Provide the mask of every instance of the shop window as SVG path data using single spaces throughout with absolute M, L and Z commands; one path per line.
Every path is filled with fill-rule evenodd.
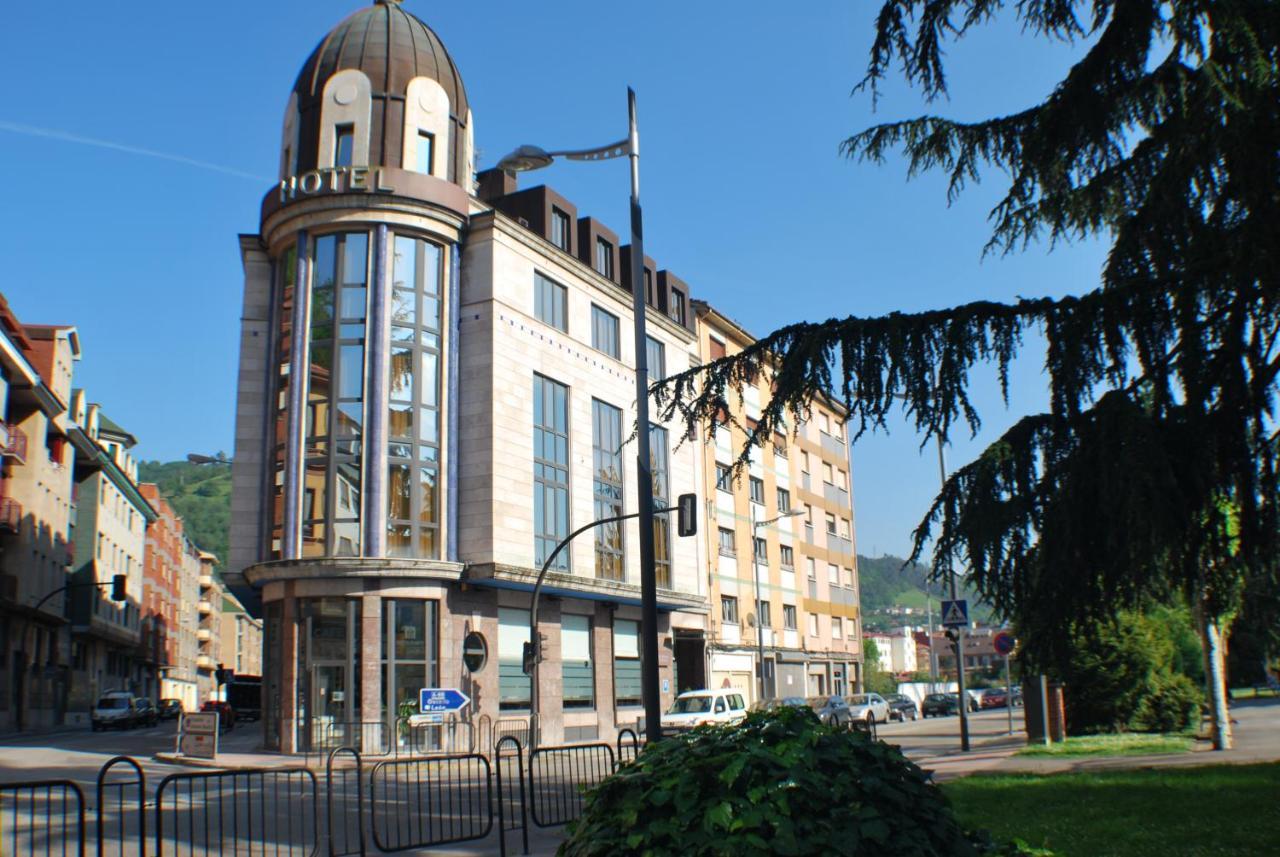
M 615 702 L 618 708 L 640 706 L 642 702 L 641 691 L 641 676 L 639 642 L 639 622 L 617 619 L 614 623 L 614 670 Z
M 500 608 L 498 645 L 499 665 L 499 710 L 504 711 L 529 711 L 531 702 L 531 677 L 523 673 L 523 645 L 530 641 L 529 610 Z
M 561 657 L 563 692 L 562 699 L 564 709 L 586 709 L 594 707 L 594 674 L 591 652 L 591 621 L 587 616 L 563 615 L 561 621 Z

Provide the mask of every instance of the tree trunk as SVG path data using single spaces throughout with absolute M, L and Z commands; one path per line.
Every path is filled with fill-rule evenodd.
M 1212 734 L 1214 750 L 1230 750 L 1233 746 L 1233 738 L 1229 711 L 1227 703 L 1228 695 L 1226 685 L 1224 646 L 1219 626 L 1215 618 L 1208 616 L 1206 611 L 1202 611 L 1201 633 L 1204 646 L 1206 665 L 1206 681 L 1209 687 L 1212 722 Z

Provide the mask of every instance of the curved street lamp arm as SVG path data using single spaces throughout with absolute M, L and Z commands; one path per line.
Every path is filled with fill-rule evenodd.
M 570 160 L 591 161 L 610 159 L 626 156 L 630 154 L 631 148 L 630 138 L 626 138 L 617 142 L 593 149 L 552 151 L 546 154 L 555 157 L 563 157 Z

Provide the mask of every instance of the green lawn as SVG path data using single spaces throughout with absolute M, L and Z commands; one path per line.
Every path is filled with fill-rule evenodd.
M 1256 855 L 1280 853 L 1280 764 L 1248 765 L 1043 775 L 972 776 L 941 785 L 965 827 L 989 829 L 999 839 L 1017 839 L 1065 857 L 1204 855 Z
M 1259 698 L 1272 698 L 1280 695 L 1280 693 L 1275 690 L 1265 687 L 1258 688 L 1254 687 L 1247 687 L 1245 688 L 1234 688 L 1229 691 L 1230 699 L 1237 700 Z
M 1189 752 L 1195 743 L 1191 735 L 1167 734 L 1122 733 L 1068 737 L 1066 741 L 1049 745 L 1031 744 L 1018 751 L 1018 755 L 1064 757 L 1087 756 L 1139 755 Z

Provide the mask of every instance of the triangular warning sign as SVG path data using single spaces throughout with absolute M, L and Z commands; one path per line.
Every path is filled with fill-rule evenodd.
M 963 625 L 967 624 L 967 619 L 966 612 L 959 601 L 949 602 L 944 612 L 942 621 L 944 625 Z

